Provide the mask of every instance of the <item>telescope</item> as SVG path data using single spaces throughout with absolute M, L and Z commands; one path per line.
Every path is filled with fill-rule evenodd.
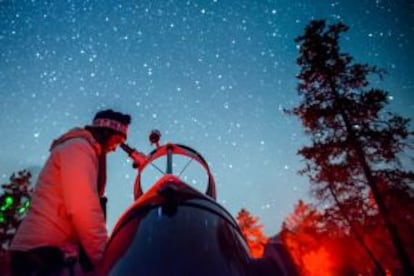
M 247 244 L 236 221 L 228 211 L 216 201 L 216 186 L 214 178 L 207 163 L 201 154 L 192 148 L 181 144 L 167 143 L 163 145 L 159 145 L 160 132 L 152 131 L 150 137 L 150 142 L 156 145 L 155 149 L 147 155 L 142 154 L 126 144 L 122 146 L 133 161 L 137 170 L 137 174 L 134 185 L 134 201 L 118 220 L 109 239 L 101 264 L 98 268 L 97 275 L 279 275 L 286 275 L 275 260 L 267 259 L 252 259 Z M 174 170 L 174 160 L 177 156 L 186 158 L 200 166 L 207 175 L 205 191 L 200 191 L 194 188 L 180 177 Z M 141 183 L 142 174 L 160 158 L 165 159 L 165 169 L 161 178 L 152 185 L 147 191 L 143 191 Z

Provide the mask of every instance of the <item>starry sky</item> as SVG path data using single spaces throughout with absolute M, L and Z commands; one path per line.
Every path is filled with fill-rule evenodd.
M 297 118 L 286 115 L 282 110 L 294 107 L 301 100 L 296 92 L 298 68 L 295 62 L 299 51 L 294 41 L 311 19 L 325 19 L 330 23 L 343 22 L 351 28 L 341 39 L 342 49 L 360 62 L 378 66 L 389 72 L 383 81 L 373 79 L 373 86 L 390 91 L 390 103 L 388 109 L 409 118 L 414 119 L 414 2 L 410 0 L 348 0 L 340 1 L 318 0 L 297 1 L 291 0 L 167 0 L 163 1 L 67 0 L 52 1 L 38 0 L 0 0 L 0 183 L 6 183 L 12 172 L 27 168 L 37 173 L 48 156 L 48 150 L 52 140 L 70 128 L 89 124 L 97 110 L 111 108 L 133 116 L 128 143 L 144 153 L 153 150 L 146 137 L 153 128 L 162 132 L 162 143 L 171 142 L 185 144 L 198 150 L 209 163 L 217 184 L 218 201 L 235 216 L 244 207 L 261 220 L 265 234 L 274 235 L 299 198 L 308 199 L 308 179 L 296 173 L 305 165 L 295 152 L 309 142 Z M 109 199 L 108 226 L 110 231 L 117 219 L 131 203 L 135 173 L 125 153 L 120 150 L 108 156 L 108 173 L 107 194 Z M 189 174 L 188 181 L 203 190 L 203 178 L 194 179 L 199 173 Z

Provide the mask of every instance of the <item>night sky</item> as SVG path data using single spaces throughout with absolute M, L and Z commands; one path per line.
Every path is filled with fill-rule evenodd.
M 242 207 L 261 219 L 266 235 L 275 234 L 299 198 L 308 198 L 308 177 L 296 175 L 304 165 L 296 151 L 308 143 L 297 118 L 286 115 L 283 111 L 297 105 L 300 99 L 296 92 L 298 68 L 296 61 L 298 50 L 294 42 L 311 19 L 325 19 L 330 23 L 342 22 L 351 27 L 341 40 L 342 49 L 360 62 L 378 66 L 388 72 L 384 80 L 373 79 L 373 86 L 390 91 L 390 104 L 387 109 L 414 119 L 414 2 L 410 0 L 372 0 L 344 1 L 310 0 L 306 1 L 276 0 L 272 1 L 246 0 L 230 1 L 226 0 L 112 1 L 52 1 L 0 0 L 0 183 L 6 183 L 12 172 L 27 168 L 37 173 L 46 160 L 51 141 L 71 127 L 88 125 L 98 110 L 109 108 L 131 114 L 133 118 L 128 143 L 143 152 L 152 150 L 147 138 L 151 129 L 158 129 L 163 133 L 162 142 L 175 142 L 191 146 L 200 152 L 209 163 L 216 179 L 218 200 L 235 216 Z M 109 230 L 131 202 L 135 173 L 125 153 L 119 150 L 108 157 L 108 164 Z M 188 177 L 187 182 L 202 186 L 202 181 Z

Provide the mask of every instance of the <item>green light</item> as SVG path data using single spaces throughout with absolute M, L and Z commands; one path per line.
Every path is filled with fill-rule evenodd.
M 4 218 L 3 214 L 0 213 L 0 223 L 1 223 L 5 222 L 5 218 Z
M 22 214 L 26 212 L 28 209 L 30 205 L 30 200 L 26 200 L 23 205 L 23 206 L 20 207 L 17 211 L 18 214 Z
M 27 200 L 24 204 L 25 209 L 26 208 L 29 208 L 30 206 L 30 200 Z
M 13 197 L 11 196 L 7 196 L 5 199 L 5 203 L 8 205 L 12 205 L 14 201 Z
M 3 211 L 7 210 L 8 209 L 13 205 L 14 201 L 13 197 L 11 196 L 6 196 L 4 200 L 4 204 L 1 206 L 0 210 Z

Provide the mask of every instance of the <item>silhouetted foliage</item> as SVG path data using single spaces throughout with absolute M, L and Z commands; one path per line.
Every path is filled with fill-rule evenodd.
M 401 153 L 410 149 L 410 140 L 413 136 L 413 132 L 409 130 L 409 120 L 393 113 L 383 111 L 389 100 L 389 94 L 385 91 L 369 87 L 372 74 L 382 78 L 384 72 L 376 67 L 365 64 L 355 63 L 351 56 L 340 51 L 339 41 L 340 35 L 348 30 L 347 26 L 341 23 L 327 26 L 325 21 L 312 21 L 306 28 L 304 34 L 294 41 L 299 45 L 300 52 L 297 61 L 300 68 L 298 93 L 302 98 L 301 104 L 289 112 L 299 117 L 306 132 L 311 137 L 311 145 L 303 147 L 298 153 L 306 159 L 306 166 L 300 173 L 308 175 L 311 181 L 311 190 L 316 199 L 331 207 L 324 211 L 325 225 L 333 224 L 335 229 L 343 229 L 342 233 L 354 232 L 359 235 L 366 230 L 368 221 L 375 221 L 387 229 L 380 238 L 394 248 L 387 253 L 398 259 L 405 274 L 410 273 L 413 255 L 408 253 L 407 246 L 413 242 L 413 236 L 402 235 L 403 228 L 400 224 L 406 219 L 413 221 L 412 217 L 401 209 L 405 207 L 390 199 L 390 195 L 396 192 L 405 197 L 412 205 L 413 195 L 414 172 L 405 169 L 399 158 Z M 397 219 L 395 215 L 401 213 L 401 222 Z
M 24 170 L 13 174 L 10 178 L 10 183 L 4 184 L 2 185 L 3 193 L 0 197 L 0 251 L 7 250 L 12 239 L 20 223 L 25 216 L 29 207 L 32 191 L 30 177 L 31 179 L 31 172 Z

